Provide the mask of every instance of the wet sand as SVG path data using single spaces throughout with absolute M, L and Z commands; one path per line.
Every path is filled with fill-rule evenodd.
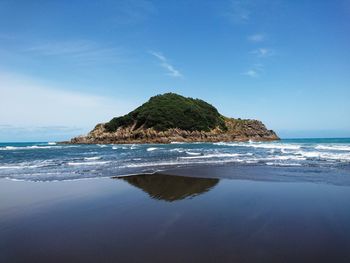
M 245 171 L 226 168 L 205 168 L 197 169 L 169 170 L 166 175 L 162 174 L 132 176 L 120 178 L 104 178 L 54 182 L 32 182 L 0 180 L 0 262 L 180 262 L 350 262 L 350 190 L 349 186 L 323 181 L 295 180 L 296 169 L 292 180 L 282 172 L 279 177 L 278 172 L 269 174 L 268 170 L 246 171 L 253 177 L 241 178 Z M 269 180 L 257 180 L 258 173 L 264 174 Z

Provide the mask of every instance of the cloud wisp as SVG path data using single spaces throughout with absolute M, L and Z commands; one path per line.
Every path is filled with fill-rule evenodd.
M 160 61 L 160 66 L 164 68 L 167 72 L 167 75 L 177 78 L 183 78 L 183 74 L 172 65 L 170 63 L 168 60 L 162 53 L 153 51 L 149 51 L 149 53 Z
M 70 40 L 68 41 L 48 41 L 40 44 L 36 44 L 32 45 L 24 50 L 24 52 L 37 56 L 42 57 L 49 57 L 53 58 L 69 60 L 76 63 L 80 65 L 88 65 L 121 62 L 121 52 L 119 48 L 114 47 L 102 46 L 92 41 L 84 40 Z
M 266 36 L 264 34 L 258 33 L 256 34 L 255 34 L 248 36 L 248 40 L 251 42 L 257 43 L 262 42 L 266 40 Z
M 249 21 L 251 17 L 251 5 L 250 1 L 235 0 L 231 0 L 230 3 L 228 10 L 229 9 L 226 13 L 226 18 L 227 16 L 229 20 L 234 23 L 239 24 L 245 23 Z
M 259 49 L 252 50 L 250 53 L 255 55 L 260 58 L 263 58 L 268 57 L 273 55 L 273 51 L 271 49 L 265 48 L 257 48 Z
M 152 1 L 146 0 L 122 0 L 120 1 L 116 1 L 115 5 L 112 5 L 113 15 L 114 16 L 113 21 L 114 23 L 122 25 L 128 25 L 135 24 L 143 22 L 152 15 L 158 11 Z
M 257 71 L 253 69 L 251 69 L 247 71 L 242 73 L 242 75 L 244 75 L 254 78 L 259 76 L 257 75 L 259 75 Z
M 261 76 L 261 75 L 264 71 L 263 65 L 261 64 L 255 64 L 251 67 L 252 68 L 240 74 L 243 75 L 253 78 L 256 78 L 260 76 Z
M 248 70 L 240 74 L 244 75 L 254 78 L 261 76 L 264 72 L 264 65 L 260 62 L 264 59 L 273 55 L 273 50 L 272 50 L 268 48 L 258 48 L 249 52 L 250 54 L 254 55 L 255 59 L 258 63 L 253 64 L 253 66 Z

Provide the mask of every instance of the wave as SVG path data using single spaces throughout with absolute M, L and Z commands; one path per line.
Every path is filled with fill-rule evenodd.
M 68 162 L 67 164 L 70 166 L 78 166 L 93 165 L 101 165 L 109 163 L 109 161 L 96 161 L 94 162 Z
M 150 147 L 146 149 L 148 150 L 146 151 L 154 151 L 160 149 L 157 147 Z
M 10 170 L 13 169 L 30 169 L 41 168 L 49 165 L 50 163 L 50 161 L 42 161 L 40 162 L 36 162 L 30 163 L 26 162 L 14 164 L 8 164 L 0 166 L 0 169 Z
M 21 169 L 24 167 L 22 166 L 0 166 L 0 169 Z
M 102 158 L 101 156 L 96 156 L 92 157 L 85 157 L 84 160 L 98 160 Z
M 201 153 L 193 152 L 186 151 L 186 154 L 191 155 L 201 155 Z
M 183 159 L 199 159 L 216 158 L 220 158 L 235 157 L 242 156 L 246 156 L 249 154 L 245 154 L 231 153 L 233 154 L 227 153 L 219 153 L 217 154 L 211 154 L 198 156 L 180 157 L 178 158 Z M 249 155 L 251 155 L 250 153 Z
M 3 150 L 15 150 L 19 148 L 24 148 L 22 147 L 17 147 L 11 146 L 7 146 L 3 148 L 0 149 Z
M 176 148 L 168 150 L 171 152 L 176 152 L 181 153 L 185 152 L 185 150 L 181 148 Z
M 273 166 L 302 166 L 302 164 L 298 163 L 282 163 L 270 162 L 266 162 L 266 165 Z
M 331 160 L 346 161 L 350 161 L 350 154 L 348 153 L 341 153 L 323 152 L 317 152 L 313 151 L 309 152 L 303 151 L 299 151 L 294 154 L 300 155 L 307 158 L 313 159 Z
M 314 148 L 320 150 L 328 150 L 345 151 L 350 151 L 350 146 L 342 145 L 318 145 Z
M 159 162 L 141 163 L 133 164 L 129 164 L 119 167 L 120 168 L 136 168 L 149 167 L 168 166 L 188 165 L 195 164 L 217 164 L 239 162 L 244 162 L 244 161 L 240 159 L 236 159 L 234 160 L 231 159 L 227 160 L 223 160 L 207 161 L 209 160 L 192 162 L 184 161 L 173 161 Z
M 8 150 L 12 151 L 13 150 L 25 150 L 42 149 L 59 149 L 68 148 L 77 147 L 79 146 L 71 145 L 64 145 L 66 146 L 59 145 L 47 145 L 43 146 L 33 145 L 31 146 L 9 146 L 1 147 L 0 150 L 4 150 L 2 151 Z
M 293 150 L 297 150 L 301 148 L 302 147 L 301 145 L 293 144 L 273 143 L 256 143 L 252 142 L 246 143 L 230 143 L 221 142 L 217 143 L 214 143 L 214 145 L 226 146 L 237 147 L 251 147 L 256 148 L 273 149 L 277 149 L 284 150 L 288 149 Z
M 278 160 L 282 161 L 295 160 L 303 161 L 306 160 L 306 157 L 295 155 L 285 155 L 279 156 L 275 155 L 277 156 L 265 157 L 267 158 L 261 158 L 261 160 Z

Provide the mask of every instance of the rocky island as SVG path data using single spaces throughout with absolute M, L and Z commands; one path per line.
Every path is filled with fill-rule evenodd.
M 220 114 L 216 108 L 210 104 L 200 99 L 187 98 L 174 93 L 167 93 L 149 98 L 149 101 L 124 116 L 114 118 L 106 123 L 97 124 L 93 130 L 86 135 L 73 138 L 67 143 L 78 144 L 95 144 L 100 143 L 104 144 L 145 143 L 195 142 L 244 141 L 252 140 L 255 141 L 262 141 L 279 140 L 279 138 L 273 130 L 268 130 L 262 122 L 257 120 L 228 118 Z

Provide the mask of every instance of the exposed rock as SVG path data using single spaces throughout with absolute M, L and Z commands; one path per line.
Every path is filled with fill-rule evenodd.
M 180 95 L 172 93 L 166 93 L 166 94 L 154 96 L 150 100 L 131 112 L 121 117 L 113 118 L 110 122 L 96 125 L 94 129 L 85 136 L 76 137 L 65 143 L 80 144 L 91 144 L 100 143 L 104 144 L 153 143 L 188 142 L 193 142 L 246 141 L 250 140 L 257 141 L 277 140 L 279 139 L 275 132 L 267 129 L 262 122 L 255 120 L 245 120 L 229 118 L 225 117 L 219 113 L 215 107 L 202 100 L 184 97 Z
M 130 127 L 123 127 L 119 128 L 114 132 L 109 132 L 105 129 L 104 124 L 99 124 L 89 133 L 85 136 L 74 137 L 69 143 L 78 144 L 113 144 L 152 143 L 190 142 L 213 142 L 246 141 L 250 140 L 255 141 L 262 141 L 279 140 L 279 138 L 274 131 L 268 130 L 262 122 L 257 120 L 239 120 L 226 118 L 225 123 L 227 127 L 227 131 L 223 131 L 219 128 L 212 129 L 208 132 L 202 131 L 187 131 L 174 128 L 163 131 L 157 131 L 152 128 L 145 129 L 141 128 L 134 130 Z

